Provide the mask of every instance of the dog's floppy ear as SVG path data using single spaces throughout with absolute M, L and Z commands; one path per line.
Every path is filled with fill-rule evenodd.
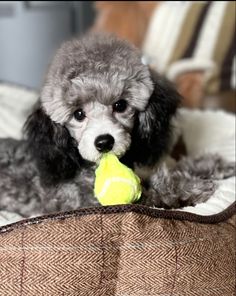
M 169 142 L 171 133 L 171 118 L 176 112 L 176 110 L 181 100 L 181 97 L 170 82 L 152 70 L 150 70 L 152 81 L 153 79 L 154 89 L 147 106 L 145 110 L 141 112 L 138 112 L 132 135 L 132 143 L 130 149 L 124 159 L 128 164 L 136 162 L 138 164 L 151 166 L 156 163 L 158 159 L 162 156 L 163 152 L 167 152 Z
M 48 184 L 53 184 L 68 179 L 73 178 L 82 160 L 80 156 L 74 139 L 70 135 L 67 129 L 60 124 L 53 122 L 47 114 L 39 107 L 31 114 L 25 124 L 24 129 L 29 150 L 35 160 L 40 173 L 41 181 Z

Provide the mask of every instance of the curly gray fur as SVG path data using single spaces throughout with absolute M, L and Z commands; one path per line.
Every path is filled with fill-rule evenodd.
M 189 157 L 183 157 L 173 168 L 169 168 L 164 164 L 157 169 L 156 173 L 151 176 L 148 183 L 148 187 L 144 191 L 144 198 L 142 199 L 142 203 L 149 206 L 168 208 L 180 208 L 186 206 L 194 206 L 199 203 L 207 201 L 214 193 L 217 187 L 217 180 L 222 180 L 232 176 L 235 176 L 236 172 L 235 162 L 227 162 L 218 155 L 207 154 L 193 158 Z
M 15 212 L 25 217 L 48 213 L 72 210 L 87 206 L 98 206 L 99 204 L 93 195 L 94 177 L 94 167 L 82 169 L 72 181 L 61 183 L 57 186 L 42 186 L 37 168 L 34 161 L 26 151 L 26 142 L 10 139 L 0 140 L 0 186 L 1 190 L 0 209 Z M 173 208 L 180 208 L 184 206 L 193 206 L 198 203 L 206 201 L 214 193 L 217 186 L 215 180 L 220 180 L 235 175 L 235 163 L 229 163 L 225 161 L 218 155 L 205 155 L 194 159 L 186 157 L 179 161 L 174 168 L 170 169 L 164 164 L 159 167 L 156 172 L 150 177 L 148 186 L 143 188 L 142 204 L 152 207 Z
M 75 39 L 64 43 L 59 49 L 55 56 L 49 69 L 41 95 L 42 105 L 53 121 L 60 123 L 64 123 L 70 118 L 72 111 L 78 106 L 78 97 L 80 98 L 79 102 L 94 101 L 98 101 L 104 104 L 110 104 L 111 100 L 115 100 L 123 94 L 125 94 L 131 104 L 140 110 L 144 109 L 153 89 L 153 85 L 148 68 L 141 63 L 141 54 L 135 47 L 125 41 L 114 38 L 109 35 L 100 34 L 96 35 L 91 34 L 79 39 Z
M 94 171 L 93 167 L 84 169 L 78 172 L 74 179 L 70 181 L 60 183 L 56 186 L 46 186 L 42 185 L 37 167 L 31 156 L 27 151 L 27 143 L 24 141 L 19 141 L 11 139 L 5 139 L 0 141 L 0 210 L 4 210 L 17 213 L 25 217 L 54 212 L 64 211 L 77 209 L 81 207 L 97 205 L 99 204 L 93 195 Z

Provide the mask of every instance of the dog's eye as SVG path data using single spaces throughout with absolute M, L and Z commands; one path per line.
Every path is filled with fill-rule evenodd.
M 123 99 L 120 100 L 113 104 L 113 111 L 116 112 L 121 113 L 125 111 L 127 107 L 127 101 Z
M 81 109 L 77 109 L 74 113 L 74 118 L 78 121 L 83 121 L 84 120 L 86 116 L 85 112 Z

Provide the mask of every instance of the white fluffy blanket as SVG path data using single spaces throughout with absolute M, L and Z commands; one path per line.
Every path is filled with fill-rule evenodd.
M 176 134 L 181 134 L 187 146 L 188 155 L 194 156 L 205 153 L 217 153 L 231 161 L 235 161 L 235 115 L 219 111 L 192 111 L 181 109 L 174 123 Z M 12 137 L 20 139 L 22 135 L 21 131 L 25 120 L 31 108 L 37 100 L 38 95 L 36 92 L 24 89 L 16 86 L 4 85 L 0 85 L 0 137 Z M 218 213 L 222 211 L 235 201 L 235 176 L 226 180 L 219 182 L 219 187 L 213 196 L 205 203 L 199 204 L 194 207 L 187 207 L 181 210 L 195 213 L 201 215 L 210 215 Z M 0 212 L 0 226 L 20 220 L 20 216 L 14 213 Z
M 23 88 L 18 86 L 14 86 L 6 84 L 0 84 L 0 138 L 7 137 L 11 137 L 15 138 L 20 139 L 22 135 L 21 133 L 23 124 L 29 113 L 32 107 L 37 100 L 38 96 L 37 92 Z
M 202 111 L 197 110 L 193 111 L 183 109 L 179 111 L 179 115 L 175 123 L 178 133 L 182 134 L 184 142 L 186 143 L 187 153 L 190 156 L 195 156 L 206 153 L 216 153 L 230 161 L 235 161 L 235 115 L 220 111 L 214 111 L 210 110 Z M 194 207 L 186 207 L 181 210 L 203 215 L 209 215 L 216 214 L 224 210 L 235 201 L 235 176 L 222 181 L 218 181 L 218 188 L 212 197 L 207 202 L 199 204 Z

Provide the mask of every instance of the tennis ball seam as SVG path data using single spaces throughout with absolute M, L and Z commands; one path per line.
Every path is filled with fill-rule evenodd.
M 134 194 L 138 189 L 137 185 L 134 184 L 134 182 L 128 179 L 120 177 L 112 177 L 108 179 L 107 179 L 104 184 L 102 190 L 98 195 L 97 193 L 97 198 L 99 199 L 103 198 L 112 182 L 123 182 L 130 185 L 132 187 L 133 193 Z

